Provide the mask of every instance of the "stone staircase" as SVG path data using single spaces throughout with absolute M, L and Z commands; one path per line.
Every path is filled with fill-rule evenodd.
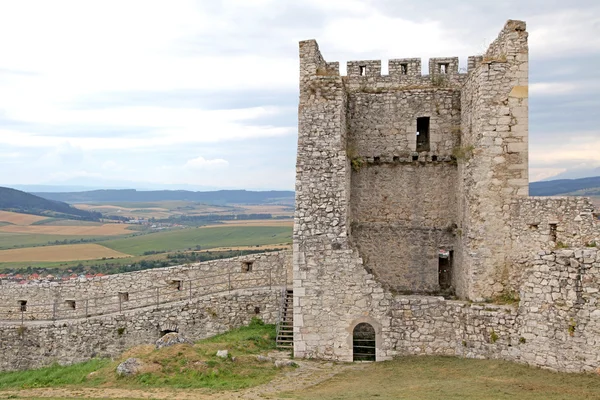
M 293 349 L 293 289 L 285 289 L 283 293 L 282 299 L 279 319 L 277 327 L 277 335 L 276 342 L 277 348 L 289 350 Z

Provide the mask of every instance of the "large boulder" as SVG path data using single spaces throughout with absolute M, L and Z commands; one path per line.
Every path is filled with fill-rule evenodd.
M 161 348 L 183 343 L 192 344 L 192 342 L 179 333 L 175 332 L 171 332 L 166 334 L 160 338 L 156 342 L 156 349 L 161 349 Z
M 128 358 L 127 360 L 118 365 L 116 371 L 119 376 L 131 376 L 136 375 L 139 371 L 143 364 L 142 361 L 136 358 Z

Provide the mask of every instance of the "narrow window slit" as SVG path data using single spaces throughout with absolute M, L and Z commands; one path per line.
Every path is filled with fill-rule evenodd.
M 403 75 L 407 75 L 408 68 L 408 64 L 400 64 L 400 74 Z
M 430 128 L 430 117 L 417 117 L 417 129 L 416 136 L 417 134 L 417 139 L 416 152 L 430 151 L 430 136 L 429 132 Z

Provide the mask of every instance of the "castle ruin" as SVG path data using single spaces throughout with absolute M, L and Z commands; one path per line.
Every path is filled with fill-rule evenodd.
M 300 42 L 300 82 L 299 127 L 293 250 L 59 283 L 0 286 L 0 370 L 24 369 L 59 363 L 68 364 L 92 358 L 116 356 L 134 345 L 152 343 L 166 332 L 176 331 L 195 341 L 248 323 L 255 316 L 292 332 L 294 356 L 342 361 L 389 359 L 397 355 L 432 354 L 477 358 L 498 358 L 566 372 L 596 371 L 600 366 L 600 249 L 600 223 L 589 200 L 581 197 L 528 197 L 528 53 L 526 25 L 520 21 L 509 21 L 484 55 L 469 58 L 467 72 L 460 73 L 457 57 L 429 59 L 429 75 L 421 75 L 421 59 L 389 60 L 389 75 L 381 76 L 381 61 L 349 61 L 346 76 L 340 76 L 338 63 L 325 62 L 315 41 Z M 293 287 L 293 307 L 287 302 Z
M 404 353 L 462 353 L 451 347 L 442 349 L 412 340 L 422 336 L 419 332 L 406 338 L 406 329 L 393 313 L 404 304 L 433 301 L 434 297 L 404 297 L 400 295 L 455 295 L 459 299 L 481 302 L 502 298 L 518 298 L 530 276 L 528 267 L 537 253 L 565 247 L 582 247 L 599 239 L 599 230 L 592 206 L 586 198 L 528 198 L 528 34 L 524 22 L 510 20 L 483 56 L 468 57 L 468 70 L 461 74 L 457 57 L 433 58 L 429 60 L 429 75 L 421 75 L 421 59 L 389 59 L 389 75 L 381 75 L 381 60 L 348 61 L 347 76 L 340 76 L 339 63 L 325 61 L 315 40 L 300 42 L 300 81 L 299 126 L 294 237 L 294 355 L 352 361 L 352 332 L 356 326 L 367 323 L 377 332 L 377 360 Z M 440 327 L 426 335 L 454 336 Z M 444 341 L 448 338 L 435 337 L 432 341 Z

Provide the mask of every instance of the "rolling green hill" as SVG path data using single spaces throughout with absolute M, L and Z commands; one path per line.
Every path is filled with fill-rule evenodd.
M 600 176 L 577 179 L 567 179 L 533 182 L 529 186 L 531 196 L 543 196 L 566 195 L 599 196 L 600 196 Z
M 14 189 L 4 187 L 0 187 L 0 210 L 10 211 L 38 215 L 61 218 L 85 220 L 97 220 L 101 217 L 100 213 L 84 211 L 73 207 L 63 202 L 50 200 Z

